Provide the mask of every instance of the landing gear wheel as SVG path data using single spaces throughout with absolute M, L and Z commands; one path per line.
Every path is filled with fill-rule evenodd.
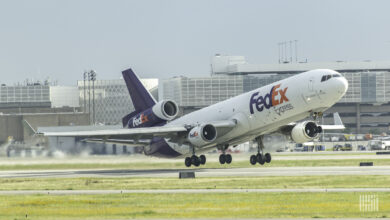
M 270 163 L 271 161 L 271 154 L 267 153 L 263 156 L 265 156 L 265 161 L 266 163 Z
M 255 155 L 253 155 L 254 157 L 252 160 L 252 155 L 251 158 L 251 164 L 255 164 L 257 162 L 263 166 L 266 161 L 266 159 L 263 153 L 264 146 L 263 141 L 263 136 L 258 136 L 260 137 L 255 138 L 255 140 L 257 143 L 257 152 L 259 152 Z M 256 159 L 256 161 L 255 163 L 254 159 Z
M 232 161 L 232 156 L 230 154 L 226 154 L 225 157 L 227 165 L 228 163 L 229 165 Z
M 250 159 L 250 163 L 253 165 L 256 165 L 257 161 L 257 159 L 256 155 L 251 155 Z
M 191 158 L 191 163 L 197 167 L 200 165 L 200 160 L 197 156 L 193 155 Z
M 199 156 L 200 162 L 200 164 L 203 165 L 206 163 L 206 156 L 205 155 L 201 155 Z
M 185 165 L 186 167 L 190 167 L 192 163 L 191 158 L 190 157 L 186 157 L 185 160 Z
M 222 153 L 219 157 L 219 160 L 220 164 L 225 164 L 226 162 L 226 156 L 223 154 Z
M 259 162 L 259 164 L 264 165 L 265 161 L 264 155 L 259 153 L 255 156 L 257 157 L 257 162 Z

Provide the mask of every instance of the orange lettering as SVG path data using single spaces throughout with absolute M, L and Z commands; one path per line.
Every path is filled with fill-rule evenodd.
M 285 94 L 286 94 L 286 92 L 288 88 L 287 86 L 285 89 L 279 91 L 280 96 L 281 94 L 280 103 L 283 103 L 284 101 L 288 102 L 289 101 Z
M 280 100 L 275 100 L 275 98 L 278 94 L 280 92 L 276 91 L 280 86 L 280 84 L 279 84 L 275 86 L 274 86 L 272 94 L 272 106 L 275 106 L 280 104 L 279 101 Z

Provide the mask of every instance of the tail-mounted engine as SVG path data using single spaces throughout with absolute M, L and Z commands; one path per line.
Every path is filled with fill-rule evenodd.
M 192 128 L 192 129 L 189 133 L 187 138 L 190 143 L 195 146 L 199 146 L 198 147 L 206 145 L 212 142 L 216 139 L 217 135 L 217 131 L 215 127 L 213 125 L 209 124 L 204 124 L 206 125 L 202 125 Z
M 179 109 L 177 105 L 174 101 L 168 100 L 164 101 L 161 101 L 157 103 L 152 107 L 146 110 L 136 114 L 132 113 L 124 118 L 128 120 L 126 125 L 128 128 L 145 127 L 150 127 L 163 124 L 167 122 L 168 121 L 172 120 L 178 115 Z
M 291 133 L 291 137 L 294 142 L 299 143 L 304 143 L 312 140 L 318 136 L 322 131 L 322 127 L 317 125 L 315 122 L 311 121 L 304 121 L 306 122 L 301 122 L 295 125 L 292 130 Z
M 161 101 L 155 104 L 152 108 L 153 113 L 158 117 L 164 120 L 169 121 L 173 119 L 178 115 L 179 109 L 176 103 L 172 101 L 168 100 L 169 101 Z

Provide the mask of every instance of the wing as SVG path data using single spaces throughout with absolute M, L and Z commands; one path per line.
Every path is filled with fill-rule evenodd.
M 113 137 L 129 137 L 133 136 L 148 137 L 171 134 L 169 133 L 184 132 L 188 130 L 183 126 L 164 126 L 162 127 L 156 127 L 138 128 L 128 129 L 124 128 L 114 129 L 103 130 L 77 131 L 57 131 L 52 132 L 48 131 L 47 132 L 38 130 L 38 134 L 42 134 L 45 136 L 69 137 L 104 137 L 108 136 Z
M 74 129 L 70 128 L 60 129 L 64 131 L 50 131 L 50 129 L 45 131 L 45 128 L 38 130 L 37 134 L 42 135 L 48 137 L 78 137 L 87 142 L 98 142 L 134 145 L 136 146 L 145 145 L 149 144 L 151 139 L 154 137 L 163 137 L 170 138 L 176 136 L 180 133 L 184 132 L 185 133 L 187 132 L 187 128 L 183 126 L 163 126 L 159 127 L 135 128 L 132 129 L 120 128 L 113 128 L 109 129 L 93 128 L 90 130 L 81 130 L 77 128 Z M 71 131 L 65 131 L 71 129 Z
M 136 146 L 145 145 L 149 144 L 151 139 L 154 137 L 160 137 L 167 138 L 174 142 L 184 143 L 188 133 L 195 125 L 168 125 L 156 127 L 135 128 L 131 129 L 114 127 L 109 127 L 111 129 L 105 129 L 109 126 L 95 127 L 94 128 L 88 127 L 64 127 L 55 129 L 49 128 L 39 128 L 36 134 L 48 137 L 78 137 L 83 139 L 83 141 L 92 142 L 119 143 L 117 144 L 133 144 Z M 236 122 L 232 120 L 226 121 L 217 121 L 209 123 L 216 127 L 221 134 L 225 134 L 234 128 Z

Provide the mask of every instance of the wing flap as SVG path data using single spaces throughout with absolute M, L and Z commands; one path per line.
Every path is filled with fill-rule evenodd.
M 147 140 L 137 141 L 129 139 L 107 139 L 90 138 L 82 140 L 89 143 L 98 143 L 117 144 L 123 144 L 129 147 L 135 147 L 146 146 L 150 144 L 150 140 Z

